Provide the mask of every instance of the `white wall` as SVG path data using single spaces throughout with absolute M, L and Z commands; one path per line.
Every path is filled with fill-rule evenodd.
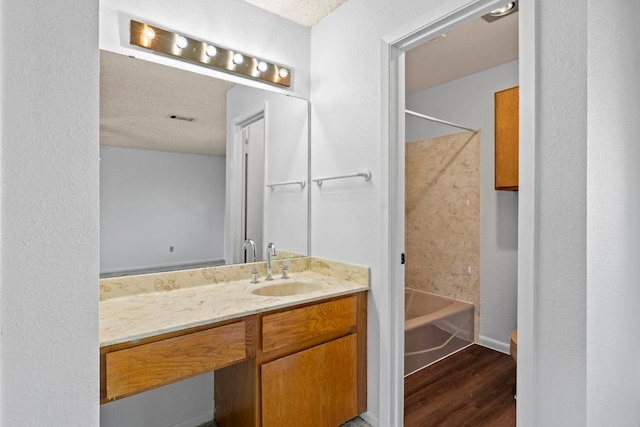
M 513 61 L 484 71 L 406 96 L 406 108 L 428 115 L 457 123 L 467 127 L 481 130 L 480 157 L 481 188 L 480 201 L 481 234 L 480 247 L 480 343 L 508 354 L 510 333 L 517 325 L 517 217 L 518 192 L 494 191 L 494 92 L 518 85 L 518 61 Z M 458 132 L 459 129 L 410 116 L 406 116 L 406 138 L 407 142 Z
M 388 333 L 389 317 L 388 286 L 393 286 L 382 279 L 381 266 L 386 260 L 381 259 L 381 218 L 388 207 L 381 204 L 381 190 L 386 178 L 380 175 L 381 165 L 381 39 L 387 33 L 397 29 L 445 2 L 436 0 L 350 0 L 312 28 L 311 37 L 312 164 L 311 177 L 357 172 L 363 169 L 371 169 L 372 179 L 367 182 L 359 179 L 325 182 L 321 188 L 311 185 L 312 255 L 371 267 L 372 288 L 369 296 L 368 317 L 368 419 L 377 425 L 391 425 L 388 412 L 392 396 L 388 367 L 379 366 L 379 360 L 391 350 L 380 346 L 380 333 Z M 453 8 L 462 5 L 464 1 L 449 1 Z
M 281 18 L 240 0 L 194 0 L 185 4 L 167 0 L 100 0 L 100 48 L 106 50 L 147 60 L 223 79 L 305 97 L 309 98 L 310 36 L 309 29 Z M 129 23 L 131 19 L 149 23 L 174 31 L 183 31 L 187 35 L 272 61 L 292 68 L 292 88 L 282 88 L 170 58 L 133 46 L 129 45 Z
M 526 267 L 519 265 L 519 306 L 518 397 L 524 399 L 518 414 L 521 426 L 561 425 L 582 426 L 586 421 L 586 221 L 587 57 L 587 14 L 583 1 L 569 0 L 559 10 L 551 0 L 541 0 L 520 8 L 537 15 L 537 46 L 534 51 L 520 51 L 520 83 L 521 103 L 531 105 L 537 92 L 535 140 L 521 137 L 520 173 L 527 175 L 520 186 L 519 199 L 531 208 L 519 210 L 520 235 L 527 235 L 534 229 L 534 248 L 519 249 L 519 255 L 530 254 Z M 536 92 L 531 91 L 531 80 L 521 78 L 533 55 L 537 56 Z M 534 163 L 537 176 L 534 180 L 529 176 L 530 168 L 521 166 L 528 160 Z M 527 128 L 530 117 L 521 116 L 521 129 Z M 520 237 L 519 246 L 529 246 L 530 242 Z M 532 207 L 538 217 L 531 218 Z M 538 12 L 531 10 L 537 4 Z
M 524 88 L 537 103 L 532 123 L 526 125 L 536 133 L 520 162 L 532 161 L 537 176 L 527 178 L 518 198 L 525 196 L 531 211 L 519 212 L 520 233 L 533 232 L 532 248 L 518 261 L 528 266 L 519 277 L 519 291 L 526 297 L 518 324 L 530 330 L 519 345 L 519 371 L 523 402 L 518 405 L 531 410 L 519 413 L 519 425 L 585 425 L 586 417 L 586 180 L 587 15 L 583 2 L 571 1 L 560 10 L 549 0 L 536 0 L 520 7 L 537 20 L 527 37 L 535 43 L 525 64 L 536 67 L 535 87 Z M 440 6 L 450 12 L 460 6 L 461 2 L 416 2 L 351 0 L 312 29 L 312 174 L 371 167 L 374 177 L 369 185 L 345 184 L 339 192 L 312 191 L 312 254 L 372 266 L 372 296 L 369 308 L 371 325 L 379 322 L 382 334 L 390 323 L 386 289 L 394 284 L 383 283 L 379 269 L 382 264 L 377 247 L 381 240 L 379 219 L 389 207 L 376 203 L 385 178 L 378 176 L 380 155 L 380 37 L 423 12 L 434 18 L 429 8 Z M 389 425 L 387 413 L 391 397 L 386 390 L 393 386 L 377 362 L 388 349 L 381 347 L 377 327 L 369 326 L 369 370 L 369 410 L 380 415 L 380 424 Z M 603 28 L 611 30 L 614 24 L 605 24 Z
M 0 425 L 9 426 L 45 424 L 49 426 L 97 426 L 99 401 L 98 296 L 99 245 L 98 240 L 98 109 L 99 104 L 98 7 L 97 1 L 63 0 L 59 2 L 3 2 L 0 6 L 1 33 L 0 82 L 2 105 L 0 112 L 0 140 L 2 164 L 0 187 L 2 202 L 0 237 L 2 256 L 0 274 L 0 320 L 2 325 L 0 371 Z
M 100 152 L 100 272 L 116 272 L 208 261 L 224 260 L 225 157 L 172 152 L 119 148 L 102 146 Z M 170 245 L 175 249 L 172 253 L 169 249 Z
M 636 19 L 640 16 L 640 3 L 617 1 L 610 2 L 590 1 L 588 23 L 588 70 L 587 183 L 587 328 L 587 426 L 625 426 L 640 425 L 640 345 L 637 336 L 640 314 L 637 304 L 640 299 L 640 290 L 637 267 L 640 256 L 640 147 L 637 142 L 640 131 L 640 82 L 639 78 L 640 54 L 637 44 L 640 34 Z
M 273 242 L 277 249 L 306 255 L 308 251 L 308 199 L 309 185 L 308 181 L 309 129 L 309 104 L 306 100 L 244 86 L 235 86 L 227 92 L 227 219 L 229 228 L 233 229 L 232 220 L 240 218 L 234 206 L 239 206 L 236 199 L 240 194 L 241 171 L 237 166 L 238 147 L 234 145 L 236 123 L 245 120 L 260 111 L 265 111 L 265 184 L 302 180 L 306 182 L 304 189 L 297 185 L 282 186 L 271 190 L 265 187 L 264 192 L 264 243 Z M 228 241 L 227 254 L 235 253 L 242 243 Z M 264 260 L 266 247 L 257 248 Z

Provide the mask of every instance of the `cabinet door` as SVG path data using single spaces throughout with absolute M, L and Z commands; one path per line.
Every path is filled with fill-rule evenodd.
M 261 366 L 262 382 L 262 427 L 335 427 L 357 415 L 357 342 L 356 333 L 265 364 Z
M 519 88 L 515 87 L 495 93 L 495 190 L 517 190 L 519 185 L 518 181 L 519 167 L 518 169 L 519 153 Z

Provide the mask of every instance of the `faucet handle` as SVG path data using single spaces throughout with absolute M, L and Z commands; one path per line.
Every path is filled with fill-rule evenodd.
M 281 278 L 283 279 L 287 279 L 289 278 L 288 274 L 288 270 L 289 266 L 285 264 L 283 265 L 282 266 L 282 274 Z
M 251 271 L 251 283 L 253 284 L 258 283 L 257 274 L 258 276 L 258 271 L 256 268 L 252 268 Z

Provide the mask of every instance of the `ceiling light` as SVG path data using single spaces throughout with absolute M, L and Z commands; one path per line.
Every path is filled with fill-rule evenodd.
M 493 22 L 514 13 L 518 11 L 518 1 L 513 1 L 503 5 L 499 8 L 493 10 L 486 14 L 481 17 L 488 22 Z
M 209 57 L 215 57 L 217 54 L 217 49 L 215 46 L 209 45 L 206 49 L 206 55 Z
M 491 12 L 488 13 L 493 16 L 503 16 L 511 12 L 515 7 L 515 2 L 510 2 L 505 5 L 497 9 L 491 11 Z
M 178 48 L 183 49 L 187 47 L 188 43 L 187 39 L 183 36 L 179 36 L 177 39 L 176 44 Z
M 281 86 L 290 87 L 293 70 L 282 66 L 276 63 L 266 61 L 257 57 L 219 46 L 209 41 L 187 37 L 179 33 L 137 21 L 130 20 L 130 44 L 202 66 Z
M 143 36 L 148 40 L 152 40 L 155 36 L 155 32 L 152 28 L 148 27 L 146 27 L 143 31 Z

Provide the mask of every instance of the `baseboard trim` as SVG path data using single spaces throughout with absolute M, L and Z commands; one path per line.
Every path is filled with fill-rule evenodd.
M 182 422 L 173 427 L 196 427 L 202 424 L 212 421 L 214 418 L 214 413 L 213 409 L 206 413 L 190 419 Z
M 483 346 L 502 353 L 506 354 L 510 354 L 510 345 L 507 341 L 507 343 L 489 338 L 481 335 L 479 338 L 479 344 Z
M 379 421 L 377 417 L 373 414 L 368 411 L 361 414 L 360 415 L 361 418 L 368 423 L 373 427 L 378 427 L 379 425 Z

